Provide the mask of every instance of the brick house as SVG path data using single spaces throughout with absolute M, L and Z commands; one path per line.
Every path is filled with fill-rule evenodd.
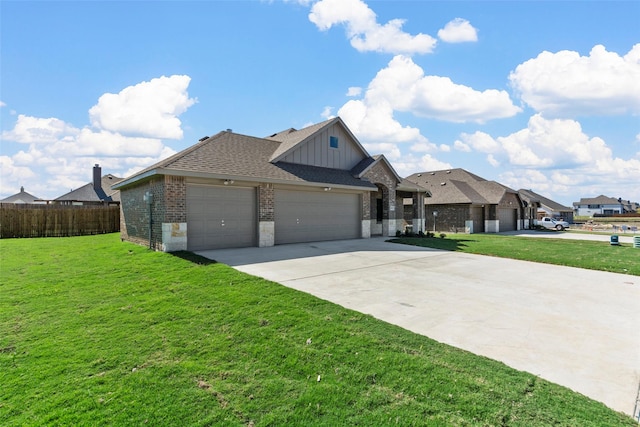
M 425 230 L 432 231 L 461 231 L 469 233 L 496 232 L 519 230 L 523 228 L 523 204 L 518 192 L 497 182 L 484 179 L 463 169 L 454 169 L 415 173 L 405 180 L 419 186 L 428 193 L 424 199 L 425 207 Z M 409 209 L 404 215 L 407 220 L 411 213 Z
M 44 203 L 40 198 L 29 193 L 24 190 L 25 189 L 21 185 L 20 192 L 10 196 L 1 200 L 0 199 L 0 203 L 25 204 L 35 204 L 39 202 Z
M 538 220 L 545 216 L 563 220 L 573 224 L 573 208 L 565 206 L 531 190 L 523 189 L 519 189 L 518 192 L 525 205 L 528 210 L 527 219 L 531 219 L 530 223 L 533 224 L 533 220 Z
M 609 197 L 604 195 L 600 195 L 593 198 L 581 198 L 579 202 L 573 202 L 573 208 L 576 216 L 586 216 L 590 217 L 597 216 L 612 216 L 615 214 L 620 214 L 637 211 L 636 204 L 623 200 L 620 198 Z
M 112 189 L 112 186 L 123 179 L 110 174 L 102 175 L 102 170 L 98 163 L 93 166 L 93 181 L 60 196 L 50 202 L 51 204 L 66 205 L 115 205 L 120 202 L 119 195 L 119 191 Z
M 393 236 L 403 219 L 403 199 L 410 198 L 415 208 L 412 215 L 421 224 L 424 216 L 423 190 L 418 185 L 402 180 L 384 156 L 370 156 L 340 118 L 338 117 L 298 130 L 292 128 L 261 138 L 238 134 L 228 130 L 202 139 L 196 144 L 114 185 L 114 189 L 120 190 L 121 206 L 121 235 L 123 239 L 164 251 L 191 250 L 253 246 L 266 247 L 278 244 L 356 238 L 368 238 L 373 235 Z

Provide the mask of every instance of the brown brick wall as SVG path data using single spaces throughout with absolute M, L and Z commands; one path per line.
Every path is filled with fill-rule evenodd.
M 142 245 L 149 246 L 149 207 L 144 200 L 144 194 L 149 190 L 153 196 L 153 202 L 151 207 L 152 227 L 152 247 L 157 250 L 161 249 L 162 245 L 162 224 L 165 220 L 166 206 L 164 202 L 165 196 L 165 176 L 157 176 L 136 186 L 121 190 L 121 237 L 126 240 Z
M 165 210 L 163 218 L 163 222 L 170 223 L 182 223 L 186 222 L 186 181 L 184 177 L 169 176 L 165 176 L 164 195 L 164 200 Z
M 362 219 L 365 220 L 369 220 L 372 218 L 371 211 L 371 205 L 372 205 L 371 201 L 372 195 L 375 193 L 365 192 L 362 195 Z
M 259 221 L 268 221 L 272 222 L 275 221 L 274 206 L 274 191 L 273 184 L 263 183 L 258 188 L 259 216 Z
M 425 215 L 426 222 L 425 231 L 433 231 L 434 227 L 434 219 L 433 212 L 437 210 L 438 214 L 435 218 L 436 231 L 449 231 L 452 227 L 461 228 L 465 226 L 465 221 L 471 219 L 470 206 L 468 205 L 427 205 Z

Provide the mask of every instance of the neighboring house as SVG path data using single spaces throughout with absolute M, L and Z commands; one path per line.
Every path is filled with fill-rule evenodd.
M 42 203 L 41 199 L 25 191 L 22 186 L 19 193 L 15 194 L 4 199 L 0 200 L 0 203 L 29 204 L 35 204 L 40 201 Z
M 265 247 L 277 244 L 370 237 L 377 234 L 388 236 L 395 235 L 398 224 L 402 221 L 402 199 L 409 198 L 415 199 L 415 215 L 422 223 L 424 194 L 416 184 L 404 183 L 384 156 L 370 156 L 340 118 L 339 117 L 298 130 L 291 128 L 264 138 L 260 138 L 224 131 L 210 137 L 201 138 L 200 142 L 114 185 L 121 192 L 121 234 L 124 239 L 165 251 L 190 250 L 254 246 Z
M 101 176 L 101 167 L 96 163 L 93 168 L 93 181 L 75 190 L 73 190 L 53 200 L 51 204 L 74 205 L 92 205 L 115 204 L 120 203 L 120 195 L 118 190 L 115 190 L 111 187 L 123 179 L 110 174 Z
M 416 173 L 405 179 L 426 189 L 425 206 L 426 230 L 448 231 L 453 230 L 472 233 L 487 232 L 499 232 L 523 229 L 523 205 L 517 191 L 496 182 L 486 180 L 463 169 L 455 169 Z
M 576 216 L 583 216 L 592 217 L 595 215 L 609 216 L 610 215 L 625 213 L 627 211 L 625 208 L 626 201 L 601 195 L 594 198 L 583 198 L 578 202 L 573 202 L 574 211 Z M 628 209 L 632 209 L 631 204 Z
M 525 209 L 525 219 L 536 220 L 546 216 L 556 219 L 561 219 L 570 223 L 573 223 L 573 209 L 556 202 L 530 190 L 521 189 L 517 191 L 524 203 Z

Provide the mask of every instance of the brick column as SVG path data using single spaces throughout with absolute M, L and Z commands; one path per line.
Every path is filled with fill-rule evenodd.
M 170 252 L 183 250 L 187 250 L 187 229 L 186 206 L 186 182 L 185 177 L 171 176 L 164 176 L 164 217 L 161 224 L 162 241 L 161 242 L 161 250 L 165 252 Z
M 274 191 L 273 184 L 267 183 L 261 183 L 257 189 L 258 193 L 259 217 L 259 235 L 258 237 L 259 247 L 265 247 L 274 246 L 275 242 L 275 210 L 274 206 L 275 202 L 274 197 Z

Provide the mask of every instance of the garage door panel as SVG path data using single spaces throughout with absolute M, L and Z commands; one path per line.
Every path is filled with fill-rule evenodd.
M 255 246 L 257 241 L 257 213 L 255 188 L 221 187 L 198 185 L 187 185 L 187 232 L 188 250 L 195 250 Z
M 275 190 L 275 244 L 356 238 L 360 238 L 360 195 L 354 194 L 331 192 L 310 192 L 287 190 Z
M 500 232 L 507 231 L 514 231 L 518 228 L 516 227 L 517 219 L 517 209 L 500 208 L 498 209 L 499 229 Z

